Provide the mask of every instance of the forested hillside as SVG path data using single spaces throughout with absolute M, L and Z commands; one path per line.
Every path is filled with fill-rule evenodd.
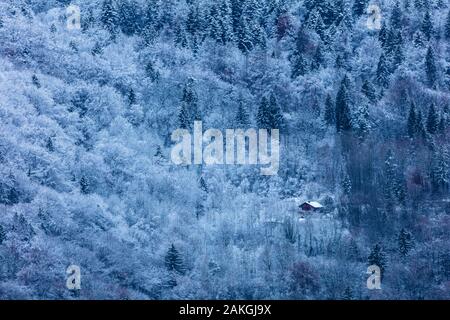
M 450 2 L 446 0 L 129 0 L 0 0 L 0 299 L 450 299 Z M 216 165 L 174 165 L 171 160 L 171 133 L 178 128 L 192 129 L 194 120 L 201 120 L 204 128 L 280 128 L 280 167 L 277 175 L 261 176 L 258 166 Z M 325 205 L 324 212 L 300 219 L 298 202 L 315 200 Z M 81 290 L 68 291 L 66 269 L 70 264 L 81 267 Z M 369 290 L 366 283 L 370 264 L 381 267 L 382 290 Z M 81 29 L 68 27 L 72 18 L 66 8 L 71 4 L 80 7 Z M 380 7 L 380 18 L 367 11 L 372 3 Z M 373 27 L 373 19 L 381 19 L 381 28 Z

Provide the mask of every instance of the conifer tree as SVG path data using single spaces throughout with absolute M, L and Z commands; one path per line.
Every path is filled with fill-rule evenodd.
M 173 244 L 172 244 L 167 253 L 165 257 L 165 264 L 168 271 L 172 271 L 176 272 L 180 274 L 184 274 L 185 273 L 185 269 L 183 261 L 180 254 Z
M 368 264 L 369 266 L 374 265 L 378 266 L 380 268 L 381 274 L 381 278 L 382 278 L 386 269 L 387 265 L 387 259 L 382 247 L 380 243 L 377 243 L 373 248 L 368 258 Z
M 433 48 L 429 45 L 428 50 L 426 56 L 425 62 L 425 66 L 426 74 L 430 87 L 435 88 L 437 84 L 437 70 Z
M 1 246 L 6 239 L 6 232 L 3 227 L 4 226 L 0 225 L 0 244 Z
M 348 89 L 347 84 L 349 80 L 346 75 L 341 83 L 336 99 L 335 106 L 335 110 L 336 126 L 337 132 L 343 132 L 351 130 L 351 123 L 350 104 L 350 100 L 348 94 Z
M 407 231 L 403 228 L 400 232 L 398 238 L 398 248 L 400 255 L 404 257 L 408 255 L 413 246 L 413 239 L 411 233 Z
M 328 94 L 325 102 L 325 106 L 324 119 L 326 124 L 330 126 L 335 124 L 336 118 L 335 120 L 335 115 L 334 102 L 332 101 L 332 97 Z
M 417 136 L 417 121 L 416 108 L 414 102 L 412 102 L 410 108 L 407 124 L 407 131 L 408 135 L 411 139 Z
M 444 35 L 445 39 L 449 40 L 450 42 L 450 9 L 447 15 L 445 24 L 444 29 Z
M 35 75 L 37 74 L 33 74 L 32 77 L 32 82 L 35 87 L 39 89 L 40 87 L 41 89 L 41 85 L 39 80 L 37 76 Z
M 352 9 L 354 16 L 358 17 L 362 16 L 366 12 L 369 2 L 368 0 L 355 0 L 353 5 Z
M 398 1 L 396 1 L 391 13 L 390 22 L 391 28 L 393 28 L 395 30 L 401 30 L 399 29 L 403 26 L 401 25 L 402 19 L 402 10 Z
M 269 104 L 269 100 L 264 96 L 258 109 L 257 118 L 257 122 L 258 128 L 263 129 L 270 129 L 271 125 L 270 112 Z
M 110 32 L 112 37 L 113 38 L 114 38 L 118 31 L 119 19 L 116 2 L 113 0 L 104 0 L 101 11 L 101 21 L 106 30 Z
M 433 134 L 437 133 L 438 129 L 439 121 L 437 113 L 435 107 L 436 106 L 432 103 L 430 106 L 428 115 L 427 119 L 426 128 L 428 133 Z
M 299 54 L 294 57 L 294 62 L 293 60 L 291 75 L 292 79 L 296 79 L 297 77 L 305 75 L 307 72 L 307 63 L 303 55 L 304 54 Z
M 370 81 L 366 79 L 363 84 L 361 90 L 361 91 L 364 95 L 371 103 L 375 103 L 377 99 L 376 93 L 376 89 L 375 88 Z
M 388 61 L 385 55 L 383 54 L 382 54 L 379 61 L 376 73 L 378 84 L 385 88 L 389 87 L 389 78 L 390 74 L 389 70 Z
M 82 194 L 89 194 L 89 184 L 86 178 L 83 176 L 80 181 L 80 190 Z
M 422 21 L 421 27 L 421 31 L 424 35 L 427 41 L 428 40 L 429 41 L 433 35 L 434 31 L 434 30 L 431 18 L 429 11 L 426 11 L 426 12 Z
M 236 114 L 235 121 L 236 125 L 241 128 L 245 128 L 249 127 L 250 123 L 250 120 L 249 115 L 242 103 L 243 102 L 239 102 L 238 110 Z

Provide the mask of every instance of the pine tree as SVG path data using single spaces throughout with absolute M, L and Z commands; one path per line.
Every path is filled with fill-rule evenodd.
M 389 87 L 389 78 L 390 74 L 389 70 L 388 61 L 385 55 L 383 54 L 382 54 L 379 61 L 376 73 L 378 84 L 385 88 Z
M 427 120 L 426 127 L 428 133 L 433 134 L 437 133 L 438 129 L 439 121 L 434 104 L 432 103 L 430 106 Z
M 343 298 L 341 299 L 346 300 L 353 300 L 353 293 L 350 287 L 346 287 L 346 288 L 343 294 Z
M 47 150 L 50 152 L 54 152 L 55 150 L 53 143 L 53 141 L 51 137 L 50 136 L 47 140 L 46 145 Z
M 450 167 L 450 157 L 447 149 L 445 147 L 441 152 L 437 151 L 434 152 L 433 157 L 431 172 L 431 182 L 432 188 L 434 193 L 447 192 L 449 188 L 450 170 L 449 165 Z
M 401 229 L 401 230 L 398 237 L 398 248 L 400 255 L 404 257 L 408 255 L 413 246 L 413 239 L 411 233 L 405 230 L 406 229 Z
M 119 19 L 117 5 L 115 1 L 113 0 L 104 0 L 102 7 L 101 14 L 101 21 L 106 30 L 110 32 L 112 37 L 113 39 L 117 33 L 119 24 Z
M 146 65 L 145 69 L 145 73 L 148 78 L 153 82 L 158 81 L 160 77 L 160 73 L 156 70 L 155 71 L 154 65 L 152 61 L 149 61 Z
M 257 118 L 257 122 L 258 128 L 263 129 L 270 129 L 271 127 L 270 111 L 269 104 L 269 100 L 264 96 L 258 109 Z
M 153 157 L 154 159 L 154 163 L 158 165 L 162 165 L 165 161 L 165 158 L 163 153 L 162 150 L 161 146 L 158 145 L 155 153 Z
M 377 99 L 376 92 L 375 88 L 369 80 L 365 80 L 362 86 L 361 91 L 364 95 L 371 103 L 375 103 Z
M 275 94 L 273 92 L 270 94 L 269 101 L 269 107 L 270 115 L 271 129 L 281 129 L 283 125 L 283 117 L 281 108 L 277 101 Z
M 335 124 L 336 118 L 335 120 L 335 115 L 334 102 L 332 101 L 332 97 L 328 94 L 325 102 L 325 106 L 324 119 L 326 124 L 330 126 Z
M 125 34 L 129 36 L 133 35 L 138 31 L 139 27 L 139 18 L 137 13 L 138 11 L 138 4 L 133 0 L 128 0 L 119 2 L 118 7 L 118 20 L 121 31 Z
M 419 112 L 417 114 L 416 127 L 415 131 L 417 134 L 417 136 L 423 139 L 426 139 L 427 135 L 423 119 L 422 111 L 420 109 Z
M 176 272 L 180 274 L 184 274 L 185 272 L 185 268 L 180 254 L 173 244 L 172 244 L 167 253 L 165 257 L 165 264 L 168 271 L 172 271 Z
M 354 16 L 359 17 L 365 14 L 367 8 L 369 3 L 368 2 L 370 1 L 366 0 L 355 0 L 352 9 Z
M 82 194 L 87 194 L 91 193 L 89 191 L 89 184 L 86 178 L 83 176 L 80 181 L 80 190 Z
M 348 94 L 348 89 L 347 84 L 349 80 L 347 76 L 345 76 L 341 83 L 336 99 L 335 111 L 336 125 L 337 132 L 341 132 L 350 131 L 351 129 L 350 101 Z
M 32 76 L 32 82 L 35 87 L 39 89 L 40 87 L 41 89 L 41 85 L 40 82 L 38 78 L 34 73 Z
M 246 128 L 250 126 L 250 120 L 248 112 L 247 112 L 242 103 L 241 101 L 239 104 L 237 114 L 236 112 L 235 122 L 238 128 Z
M 444 33 L 445 39 L 449 40 L 450 42 L 450 9 L 449 12 L 448 12 L 444 28 Z
M 400 30 L 402 21 L 402 10 L 398 1 L 395 4 L 393 9 L 392 10 L 390 20 L 390 26 L 395 30 Z
M 127 95 L 128 103 L 131 106 L 135 104 L 136 102 L 136 95 L 133 89 L 134 88 L 129 88 Z
M 307 72 L 307 63 L 302 53 L 294 57 L 294 60 L 292 66 L 292 70 L 291 75 L 292 79 L 296 79 L 297 77 L 305 75 Z
M 427 11 L 424 16 L 421 26 L 421 31 L 424 35 L 427 41 L 428 40 L 429 41 L 433 35 L 434 31 L 434 30 L 431 18 L 429 11 Z
M 1 246 L 6 239 L 6 232 L 3 227 L 4 226 L 0 225 L 0 244 Z
M 417 121 L 416 108 L 414 102 L 412 102 L 411 105 L 408 118 L 407 125 L 407 131 L 408 135 L 412 140 L 417 134 Z
M 429 46 L 426 56 L 425 63 L 425 68 L 428 81 L 429 85 L 433 88 L 435 88 L 437 84 L 437 70 L 433 47 Z
M 208 187 L 204 178 L 202 177 L 200 177 L 199 181 L 199 185 L 200 189 L 205 193 L 208 193 Z
M 312 70 L 316 70 L 320 68 L 322 66 L 324 66 L 325 60 L 321 47 L 321 45 L 320 44 L 317 48 L 312 60 L 311 67 Z
M 381 272 L 381 278 L 382 278 L 386 269 L 387 265 L 387 259 L 382 247 L 380 243 L 377 243 L 373 248 L 369 256 L 368 257 L 368 265 L 370 266 L 374 265 L 379 267 Z
M 191 125 L 190 117 L 189 113 L 187 109 L 187 105 L 184 103 L 182 103 L 178 114 L 178 125 L 180 129 L 191 129 L 192 123 Z

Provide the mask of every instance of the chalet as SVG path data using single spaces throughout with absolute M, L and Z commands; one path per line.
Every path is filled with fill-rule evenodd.
M 319 202 L 313 201 L 309 201 L 311 202 L 305 202 L 299 206 L 302 212 L 311 212 L 320 211 L 323 207 Z

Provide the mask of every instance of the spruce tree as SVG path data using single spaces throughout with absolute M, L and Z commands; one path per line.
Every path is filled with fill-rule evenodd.
M 362 86 L 361 91 L 364 95 L 371 103 L 375 103 L 377 99 L 376 93 L 376 89 L 375 88 L 369 80 L 365 80 Z
M 1 246 L 6 239 L 6 232 L 3 227 L 4 226 L 0 225 L 0 244 Z
M 87 194 L 91 193 L 89 191 L 89 184 L 87 179 L 83 176 L 80 181 L 80 190 L 82 194 Z
M 326 124 L 330 126 L 335 124 L 336 118 L 335 120 L 335 115 L 334 102 L 332 101 L 332 97 L 328 94 L 326 99 L 325 104 L 324 120 Z
M 262 100 L 258 109 L 257 118 L 257 124 L 259 129 L 270 129 L 271 125 L 270 112 L 269 104 L 269 100 L 264 96 Z
M 353 14 L 354 16 L 358 17 L 362 16 L 366 12 L 369 2 L 368 0 L 355 0 L 352 8 Z
M 393 9 L 392 10 L 390 20 L 390 26 L 395 30 L 401 30 L 399 29 L 403 26 L 401 25 L 402 19 L 402 10 L 398 1 L 396 1 L 396 2 Z
M 437 70 L 433 48 L 429 45 L 428 50 L 426 56 L 425 62 L 425 66 L 426 74 L 430 87 L 435 88 L 437 84 Z
M 386 269 L 387 265 L 387 259 L 382 247 L 380 243 L 379 243 L 375 245 L 371 251 L 370 255 L 368 257 L 368 265 L 370 266 L 374 265 L 379 267 L 381 272 L 381 278 L 382 278 Z
M 100 19 L 105 29 L 111 33 L 112 38 L 114 38 L 117 33 L 118 30 L 119 20 L 116 1 L 112 0 L 104 0 L 101 11 L 101 17 Z
M 33 74 L 32 77 L 32 82 L 35 87 L 39 89 L 40 87 L 41 89 L 41 85 L 39 80 L 37 76 L 35 75 L 37 74 Z
M 46 145 L 47 150 L 50 152 L 54 152 L 55 150 L 53 143 L 53 141 L 51 137 L 50 136 L 47 140 Z
M 410 108 L 407 124 L 407 131 L 408 135 L 411 139 L 416 137 L 417 133 L 417 121 L 416 108 L 414 102 L 412 102 Z
M 436 106 L 432 103 L 430 106 L 428 115 L 427 119 L 426 128 L 428 133 L 433 134 L 437 133 L 438 129 L 439 121 L 437 113 L 435 107 Z
M 408 255 L 413 246 L 413 239 L 411 233 L 405 230 L 406 229 L 401 229 L 401 230 L 398 237 L 398 248 L 400 255 L 404 257 Z
M 378 84 L 385 88 L 389 87 L 389 78 L 390 74 L 389 70 L 388 61 L 385 55 L 383 54 L 382 54 L 379 61 L 376 73 L 377 79 Z
M 351 130 L 351 123 L 350 104 L 350 100 L 348 94 L 347 82 L 350 80 L 345 76 L 341 83 L 336 99 L 335 106 L 335 110 L 336 126 L 337 132 L 343 132 Z
M 248 128 L 250 125 L 250 120 L 249 115 L 242 103 L 243 102 L 240 102 L 238 108 L 235 119 L 235 124 L 236 122 L 237 127 L 242 128 Z
M 450 9 L 447 15 L 445 24 L 444 29 L 444 35 L 445 39 L 449 40 L 450 42 Z
M 269 101 L 270 121 L 270 129 L 281 129 L 283 125 L 283 117 L 281 108 L 277 101 L 275 94 L 273 92 L 270 94 Z
M 202 177 L 200 177 L 199 182 L 199 186 L 201 190 L 205 193 L 208 193 L 208 187 L 206 182 L 204 178 Z
M 317 48 L 312 60 L 311 67 L 312 70 L 316 70 L 320 68 L 322 66 L 324 66 L 325 60 L 322 50 L 321 46 L 320 44 Z
M 299 54 L 295 56 L 294 59 L 292 66 L 292 70 L 291 75 L 292 79 L 296 79 L 297 77 L 305 75 L 307 72 L 307 62 L 304 57 L 303 54 Z
M 165 264 L 168 271 L 172 271 L 176 272 L 180 274 L 184 274 L 185 272 L 185 268 L 180 254 L 173 244 L 172 244 L 167 253 L 165 257 Z
M 184 103 L 182 103 L 179 110 L 178 117 L 177 115 L 178 121 L 178 125 L 180 129 L 190 129 L 192 125 L 190 120 L 190 116 L 188 111 L 187 109 L 187 105 Z
M 429 11 L 426 11 L 421 26 L 421 31 L 424 35 L 427 41 L 428 40 L 429 41 L 433 35 L 434 31 L 434 30 L 431 18 Z

